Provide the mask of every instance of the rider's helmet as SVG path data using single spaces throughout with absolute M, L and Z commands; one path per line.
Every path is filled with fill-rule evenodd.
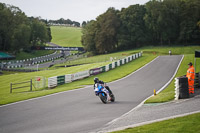
M 100 82 L 99 81 L 99 80 L 96 76 L 94 79 L 95 84 L 96 83 Z

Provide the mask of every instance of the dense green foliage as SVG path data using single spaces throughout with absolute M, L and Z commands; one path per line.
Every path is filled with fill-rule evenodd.
M 42 45 L 51 40 L 51 32 L 49 27 L 43 22 L 38 19 L 40 18 L 32 18 L 34 17 L 29 18 L 17 7 L 12 6 L 8 6 L 2 3 L 0 3 L 0 19 L 1 17 L 0 24 L 0 51 L 9 51 L 15 54 L 19 52 L 21 50 L 27 50 L 32 46 Z
M 153 45 L 167 45 L 180 44 L 184 45 L 199 44 L 200 42 L 200 0 L 152 0 L 143 5 L 132 5 L 127 8 L 124 8 L 120 11 L 113 8 L 109 8 L 105 13 L 97 17 L 97 19 L 90 22 L 85 25 L 83 29 L 82 44 L 86 50 L 95 54 L 101 54 L 118 50 L 133 48 L 144 46 Z
M 83 28 L 82 44 L 87 51 L 92 52 L 95 54 L 101 53 L 105 53 L 112 52 L 117 46 L 118 42 L 117 35 L 119 31 L 121 21 L 120 23 L 120 21 L 118 13 L 114 8 L 109 8 L 106 13 L 105 13 L 101 15 L 97 18 L 97 21 L 92 21 Z
M 48 23 L 52 25 L 67 25 L 71 26 L 80 27 L 80 23 L 75 21 L 73 21 L 69 19 L 65 20 L 64 18 L 61 18 L 57 20 L 49 20 Z

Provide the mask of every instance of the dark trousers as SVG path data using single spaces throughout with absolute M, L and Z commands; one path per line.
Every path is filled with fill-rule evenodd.
M 108 86 L 105 86 L 105 88 L 110 92 L 108 93 L 112 94 L 112 92 Z

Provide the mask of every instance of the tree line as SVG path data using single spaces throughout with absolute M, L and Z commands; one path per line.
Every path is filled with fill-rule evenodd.
M 61 18 L 57 20 L 50 20 L 47 22 L 51 25 L 64 25 L 62 24 L 67 25 L 78 27 L 80 27 L 80 23 L 75 21 L 73 21 L 69 19 L 65 20 L 64 18 Z
M 123 50 L 133 48 L 137 48 L 142 46 L 157 45 L 170 45 L 170 46 L 179 44 L 180 45 L 187 45 L 200 44 L 200 0 L 152 0 L 143 5 L 138 4 L 129 6 L 128 8 L 124 8 L 120 10 L 116 10 L 115 8 L 110 8 L 104 13 L 98 16 L 96 19 L 89 22 L 83 27 L 82 34 L 82 44 L 86 50 L 95 54 L 102 54 L 111 52 L 119 50 Z
M 31 17 L 27 17 L 24 12 L 23 12 L 17 7 L 4 4 L 5 3 L 0 3 L 0 51 L 7 51 L 11 52 L 15 54 L 22 50 L 29 50 L 31 46 L 45 45 L 46 42 L 50 42 L 52 38 L 51 35 L 51 31 L 49 25 L 38 18 Z

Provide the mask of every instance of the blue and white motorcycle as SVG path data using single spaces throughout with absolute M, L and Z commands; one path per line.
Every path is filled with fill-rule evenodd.
M 104 104 L 105 104 L 110 101 L 113 102 L 115 101 L 115 98 L 112 92 L 110 94 L 109 91 L 101 84 L 96 83 L 95 85 L 95 89 L 94 89 L 96 96 L 100 96 L 99 97 Z

